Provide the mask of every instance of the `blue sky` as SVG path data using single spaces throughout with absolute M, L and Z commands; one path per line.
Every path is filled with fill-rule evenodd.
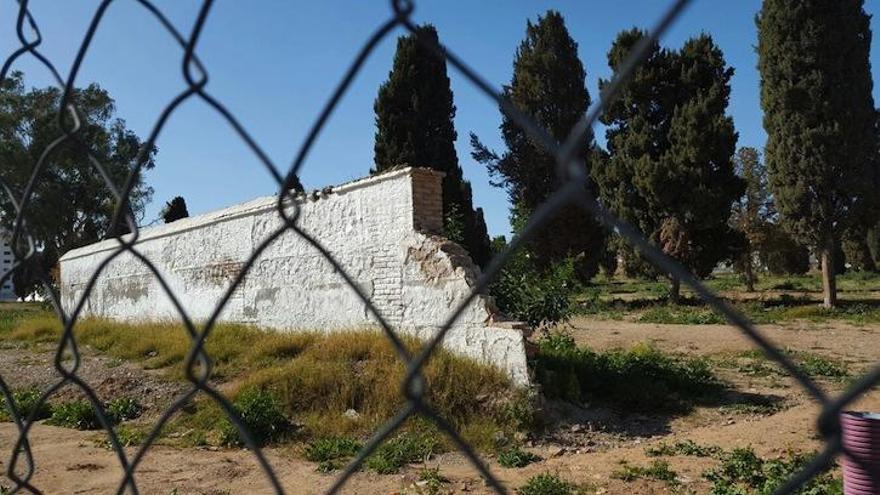
M 390 14 L 390 4 L 383 0 L 362 0 L 305 2 L 288 0 L 215 0 L 197 50 L 211 75 L 207 90 L 232 111 L 281 169 L 289 166 L 322 105 L 365 40 Z M 625 28 L 651 26 L 666 6 L 668 0 L 571 1 L 501 0 L 415 0 L 414 21 L 434 23 L 443 42 L 497 88 L 510 80 L 514 52 L 524 34 L 526 21 L 552 8 L 562 12 L 585 65 L 589 92 L 597 98 L 597 79 L 610 77 L 605 55 L 616 34 Z M 184 196 L 193 215 L 275 192 L 275 184 L 248 149 L 206 104 L 190 99 L 171 118 L 158 139 L 157 167 L 146 176 L 156 193 L 144 220 L 150 222 L 167 199 L 177 195 Z M 146 137 L 165 104 L 185 87 L 181 71 L 181 51 L 146 11 L 132 0 L 115 0 L 104 18 L 77 80 L 80 86 L 97 80 L 117 101 L 117 115 L 139 134 Z M 760 7 L 760 0 L 695 0 L 661 43 L 677 48 L 689 37 L 705 31 L 713 36 L 735 71 L 730 109 L 739 133 L 739 145 L 762 147 L 766 137 L 761 126 L 754 17 Z M 373 103 L 379 85 L 388 75 L 399 30 L 377 47 L 313 148 L 300 176 L 308 189 L 339 183 L 366 175 L 372 164 L 374 128 Z M 457 109 L 458 155 L 466 177 L 473 183 L 475 203 L 484 208 L 491 235 L 508 233 L 508 205 L 505 191 L 491 187 L 485 168 L 471 160 L 467 134 L 473 131 L 495 150 L 503 149 L 499 133 L 500 115 L 494 104 L 455 72 L 450 71 Z M 31 0 L 31 9 L 44 35 L 43 51 L 66 74 L 98 1 Z M 179 30 L 188 33 L 202 2 L 194 0 L 156 0 Z M 5 55 L 15 48 L 15 1 L 0 1 L 0 48 Z M 25 72 L 28 85 L 43 86 L 49 83 L 47 72 L 27 58 L 14 67 Z M 876 34 L 871 56 L 875 80 L 878 76 L 878 42 Z M 867 0 L 866 9 L 871 15 L 880 12 L 880 0 Z

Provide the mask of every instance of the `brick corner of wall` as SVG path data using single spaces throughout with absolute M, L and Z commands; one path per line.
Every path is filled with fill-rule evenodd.
M 412 189 L 413 219 L 413 225 L 416 231 L 426 234 L 442 234 L 443 226 L 443 205 L 442 180 L 445 173 L 425 168 L 412 168 L 410 174 Z

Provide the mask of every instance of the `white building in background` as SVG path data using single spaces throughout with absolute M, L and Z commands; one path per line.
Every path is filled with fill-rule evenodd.
M 13 256 L 8 233 L 0 229 L 0 278 L 4 275 L 12 268 L 13 262 Z M 9 277 L 0 282 L 0 301 L 15 300 L 16 298 L 11 277 Z

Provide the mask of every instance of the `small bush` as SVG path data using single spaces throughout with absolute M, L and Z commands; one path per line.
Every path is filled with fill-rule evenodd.
M 489 290 L 499 308 L 506 315 L 525 322 L 534 328 L 550 325 L 569 319 L 574 311 L 572 299 L 578 288 L 575 281 L 574 264 L 572 260 L 558 263 L 546 271 L 539 271 L 524 251 L 521 250 L 513 255 Z
M 305 449 L 305 456 L 307 460 L 314 462 L 319 462 L 330 461 L 353 456 L 361 450 L 362 444 L 356 440 L 345 437 L 333 437 L 329 438 L 319 439 L 309 443 Z
M 525 451 L 518 447 L 514 447 L 501 451 L 498 455 L 498 461 L 501 466 L 507 468 L 519 468 L 524 467 L 532 463 L 542 460 L 541 456 Z
M 141 405 L 135 399 L 127 397 L 120 397 L 110 402 L 107 406 L 107 412 L 110 418 L 114 423 L 118 423 L 138 418 L 142 413 L 143 410 Z
M 437 450 L 439 442 L 432 434 L 404 432 L 383 443 L 365 462 L 365 467 L 380 474 L 391 474 L 396 473 L 404 466 L 411 463 L 423 461 L 427 457 Z
M 290 430 L 290 424 L 283 412 L 279 398 L 275 393 L 266 390 L 256 389 L 248 389 L 239 394 L 235 399 L 233 404 L 243 423 L 257 445 L 262 446 L 268 443 L 280 440 Z M 223 424 L 221 431 L 221 443 L 228 446 L 243 445 L 238 430 L 230 421 L 226 420 Z
M 627 350 L 612 350 L 604 352 L 596 352 L 588 348 L 577 348 L 570 337 L 562 335 L 553 335 L 539 342 L 539 350 L 536 360 L 536 376 L 547 396 L 578 402 L 588 397 L 613 403 L 629 409 L 640 410 L 680 410 L 688 407 L 693 400 L 716 397 L 724 388 L 712 373 L 709 361 L 703 358 L 675 357 L 666 354 L 648 345 L 639 345 Z
M 35 388 L 25 388 L 12 391 L 14 404 L 20 418 L 23 422 L 36 410 L 34 420 L 39 420 L 47 418 L 51 415 L 51 410 L 48 404 L 39 402 L 41 391 Z M 12 417 L 9 412 L 9 407 L 6 403 L 5 398 L 0 397 L 0 421 L 11 421 Z
M 517 489 L 517 495 L 573 495 L 577 493 L 575 485 L 562 479 L 557 475 L 549 473 L 542 473 L 528 479 L 526 483 Z
M 612 478 L 619 479 L 626 482 L 631 482 L 640 479 L 648 479 L 667 482 L 665 483 L 672 484 L 676 483 L 677 473 L 670 468 L 668 462 L 660 460 L 654 460 L 649 466 L 645 467 L 630 465 L 624 462 L 621 468 L 615 471 L 611 475 Z
M 102 428 L 97 415 L 91 403 L 85 400 L 74 400 L 59 404 L 53 407 L 51 417 L 47 420 L 47 424 L 83 430 L 90 430 Z

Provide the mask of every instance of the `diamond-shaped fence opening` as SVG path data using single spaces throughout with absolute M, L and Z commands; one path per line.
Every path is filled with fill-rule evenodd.
M 844 451 L 838 419 L 840 411 L 880 381 L 880 367 L 874 368 L 839 397 L 830 398 L 782 352 L 776 348 L 742 315 L 716 296 L 691 273 L 652 245 L 640 232 L 611 214 L 584 188 L 586 168 L 575 156 L 576 144 L 584 139 L 602 112 L 646 56 L 648 49 L 683 12 L 690 0 L 673 0 L 648 36 L 636 46 L 594 104 L 571 131 L 566 140 L 560 144 L 531 117 L 518 110 L 455 53 L 422 37 L 412 19 L 414 4 L 406 0 L 392 0 L 388 18 L 363 45 L 309 131 L 295 160 L 286 172 L 271 161 L 230 111 L 207 91 L 208 71 L 197 57 L 199 37 L 213 2 L 205 0 L 189 35 L 180 33 L 150 0 L 135 0 L 143 9 L 143 22 L 158 22 L 179 45 L 186 88 L 163 108 L 124 184 L 113 182 L 80 134 L 78 110 L 70 100 L 79 70 L 113 0 L 104 0 L 96 10 L 69 73 L 63 76 L 40 50 L 42 38 L 38 22 L 29 13 L 27 0 L 18 0 L 18 16 L 7 20 L 7 29 L 14 29 L 21 45 L 6 57 L 0 75 L 0 82 L 6 81 L 18 59 L 31 56 L 49 71 L 63 95 L 58 118 L 63 133 L 50 143 L 34 166 L 23 190 L 15 190 L 0 179 L 1 192 L 17 211 L 12 230 L 13 266 L 0 277 L 0 284 L 12 278 L 14 271 L 29 268 L 37 273 L 64 329 L 54 362 L 59 378 L 37 401 L 42 404 L 63 386 L 72 385 L 80 389 L 91 403 L 124 472 L 117 493 L 138 493 L 136 470 L 170 418 L 199 393 L 216 402 L 237 429 L 276 493 L 286 493 L 268 461 L 228 399 L 209 383 L 211 360 L 204 345 L 220 314 L 261 253 L 283 234 L 291 232 L 302 238 L 331 265 L 370 310 L 408 369 L 401 389 L 407 401 L 395 417 L 377 429 L 352 462 L 338 476 L 327 493 L 337 493 L 377 447 L 410 417 L 419 416 L 432 422 L 448 435 L 496 493 L 507 493 L 474 449 L 424 399 L 426 391 L 421 369 L 468 304 L 485 289 L 517 249 L 562 208 L 575 206 L 618 232 L 632 247 L 636 248 L 661 271 L 679 278 L 797 380 L 806 392 L 823 406 L 816 425 L 826 444 L 822 453 L 777 492 L 792 494 Z M 471 295 L 452 311 L 438 333 L 413 355 L 407 351 L 394 329 L 320 241 L 298 227 L 298 209 L 290 191 L 298 173 L 305 164 L 310 148 L 375 47 L 397 28 L 413 33 L 435 56 L 444 60 L 500 107 L 505 114 L 556 159 L 562 186 L 533 214 L 518 236 L 493 260 L 479 278 Z M 196 325 L 154 264 L 137 249 L 139 230 L 127 204 L 135 182 L 156 139 L 171 114 L 188 99 L 201 99 L 232 127 L 276 181 L 279 188 L 276 212 L 284 222 L 256 246 L 204 324 Z M 100 274 L 114 258 L 126 253 L 134 257 L 153 274 L 174 306 L 192 344 L 184 364 L 189 386 L 161 415 L 138 450 L 128 456 L 97 395 L 78 374 L 81 359 L 73 330 Z M 118 239 L 118 247 L 94 271 L 71 312 L 65 311 L 47 273 L 41 269 L 40 255 L 23 216 L 35 200 L 32 192 L 46 172 L 50 155 L 61 147 L 77 147 L 87 154 L 94 172 L 103 179 L 115 198 L 115 213 L 110 225 L 127 225 L 133 236 Z M 25 418 L 12 406 L 10 412 L 19 436 L 10 449 L 5 476 L 12 482 L 11 493 L 42 493 L 32 482 L 36 466 L 29 437 L 36 410 Z M 3 378 L 15 370 L 1 370 L 0 389 L 7 404 L 14 404 L 12 393 Z

